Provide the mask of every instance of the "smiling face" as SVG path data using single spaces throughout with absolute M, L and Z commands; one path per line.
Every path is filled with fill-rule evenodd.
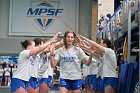
M 66 32 L 63 39 L 64 40 L 64 44 L 67 49 L 69 46 L 72 46 L 76 36 L 74 32 Z
M 73 33 L 68 33 L 66 37 L 67 46 L 68 45 L 72 45 L 74 41 L 74 37 Z

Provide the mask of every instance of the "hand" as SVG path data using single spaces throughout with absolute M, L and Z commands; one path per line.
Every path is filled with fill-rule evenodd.
M 89 49 L 91 46 L 91 44 L 85 40 L 84 40 L 78 35 L 76 39 L 77 42 L 79 47 L 81 47 L 83 49 Z
M 78 34 L 75 38 L 75 40 L 76 46 L 80 47 L 81 46 L 82 47 L 83 46 L 83 42 L 79 35 Z
M 93 41 L 81 35 L 78 36 L 83 40 L 87 41 L 88 43 L 92 45 Z
M 55 42 L 55 41 L 61 34 L 61 32 L 57 32 L 53 37 L 54 38 L 49 39 L 53 42 Z
M 103 53 L 95 47 L 93 47 L 89 49 L 91 50 L 87 51 L 90 53 L 95 57 L 99 59 L 99 58 L 103 56 Z
M 78 35 L 75 37 L 75 41 L 76 43 L 80 43 L 81 39 Z

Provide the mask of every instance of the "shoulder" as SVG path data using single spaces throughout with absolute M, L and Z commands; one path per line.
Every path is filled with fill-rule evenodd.
M 25 57 L 29 57 L 30 50 L 22 50 L 24 51 L 20 52 L 19 57 L 21 56 Z
M 115 54 L 114 50 L 113 50 L 110 48 L 105 48 L 105 53 L 103 54 L 107 57 L 114 59 L 116 58 L 116 54 Z
M 113 51 L 115 50 L 113 50 L 110 48 L 105 48 L 105 53 L 108 53 L 106 54 L 111 53 L 111 54 L 116 52 Z
M 29 51 L 31 50 L 22 50 L 24 51 L 20 52 L 20 55 L 27 53 L 31 52 Z

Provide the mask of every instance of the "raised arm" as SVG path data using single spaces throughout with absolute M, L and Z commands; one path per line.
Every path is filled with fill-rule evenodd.
M 53 43 L 50 47 L 50 58 L 49 56 L 50 60 L 52 69 L 53 68 L 55 68 L 56 64 L 57 66 L 58 60 L 54 59 L 55 55 L 55 45 Z
M 80 48 L 81 46 L 82 50 L 84 50 L 87 54 L 91 54 L 95 57 L 99 59 L 99 58 L 103 56 L 103 52 L 100 50 L 98 50 L 100 49 L 92 45 L 89 41 L 89 39 L 85 39 L 87 40 L 81 38 L 80 36 L 77 36 L 77 42 Z
M 55 49 L 57 49 L 63 46 L 64 44 L 63 39 L 61 39 L 61 40 L 55 43 L 54 42 Z
M 30 56 L 35 55 L 39 53 L 49 46 L 51 44 L 60 36 L 61 32 L 56 33 L 50 40 L 49 40 L 45 43 L 39 46 L 35 47 L 31 49 L 30 50 L 30 55 L 29 53 Z
M 85 40 L 93 46 L 91 47 L 95 47 L 95 48 L 103 53 L 105 52 L 105 48 L 102 46 L 91 40 L 83 36 L 79 35 L 82 40 Z

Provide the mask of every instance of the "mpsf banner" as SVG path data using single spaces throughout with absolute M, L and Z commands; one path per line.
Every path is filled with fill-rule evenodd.
M 63 32 L 63 33 L 68 30 L 73 30 L 74 32 L 78 31 L 78 15 L 79 1 L 77 0 L 10 0 L 10 12 L 9 31 L 9 35 L 22 36 L 53 36 L 54 34 L 55 33 L 59 31 Z

